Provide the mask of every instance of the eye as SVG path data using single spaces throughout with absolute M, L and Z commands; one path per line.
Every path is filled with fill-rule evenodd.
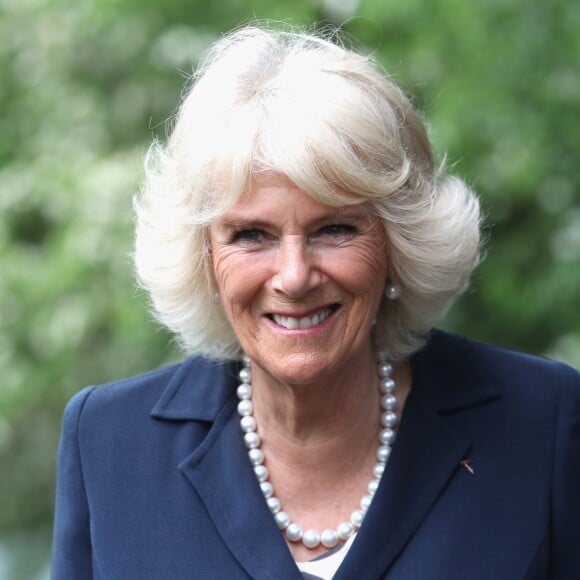
M 352 236 L 357 233 L 357 228 L 351 225 L 347 224 L 330 224 L 323 227 L 318 231 L 319 235 L 334 237 L 339 237 Z
M 232 242 L 248 243 L 250 244 L 254 243 L 258 243 L 263 240 L 265 234 L 261 230 L 255 229 L 239 229 L 241 230 L 234 231 L 232 235 Z

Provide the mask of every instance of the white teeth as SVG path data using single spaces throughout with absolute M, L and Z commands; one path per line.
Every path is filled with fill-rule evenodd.
M 277 324 L 291 330 L 298 329 L 306 329 L 318 325 L 329 317 L 332 310 L 329 308 L 321 312 L 312 316 L 310 316 L 299 318 L 282 316 L 274 314 L 272 317 Z

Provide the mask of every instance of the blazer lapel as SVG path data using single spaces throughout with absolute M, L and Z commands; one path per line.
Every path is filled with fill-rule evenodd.
M 265 502 L 248 459 L 240 433 L 235 404 L 229 404 L 221 412 L 207 438 L 197 450 L 183 461 L 179 467 L 198 493 L 224 542 L 241 565 L 253 579 L 302 579 L 278 528 Z
M 427 347 L 412 358 L 413 387 L 405 406 L 396 442 L 378 490 L 353 546 L 334 579 L 345 580 L 352 578 L 375 580 L 383 577 L 421 524 L 472 445 L 469 437 L 449 426 L 445 419 L 446 414 L 454 413 L 486 403 L 499 397 L 499 391 L 490 378 L 482 374 L 475 379 L 472 367 L 472 348 L 468 342 L 447 333 L 433 330 Z
M 375 580 L 382 577 L 397 557 L 427 514 L 470 446 L 469 440 L 448 429 L 440 418 L 417 397 L 409 395 L 397 440 L 377 493 L 353 546 L 336 576 L 335 580 L 345 580 L 353 578 Z

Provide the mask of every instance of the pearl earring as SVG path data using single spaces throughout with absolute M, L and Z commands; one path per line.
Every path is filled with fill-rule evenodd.
M 385 293 L 386 297 L 390 300 L 396 300 L 400 297 L 400 293 L 398 288 L 393 284 L 389 284 L 385 289 Z
M 213 296 L 213 303 L 215 304 L 219 304 L 220 302 L 220 296 L 218 292 L 215 292 Z

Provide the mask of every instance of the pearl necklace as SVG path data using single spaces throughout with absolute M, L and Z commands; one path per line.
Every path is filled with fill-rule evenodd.
M 352 512 L 350 521 L 341 522 L 336 529 L 326 529 L 321 532 L 311 529 L 305 531 L 299 523 L 291 521 L 289 514 L 282 510 L 280 501 L 274 494 L 274 488 L 268 480 L 269 473 L 264 463 L 265 457 L 260 448 L 261 439 L 257 431 L 257 423 L 253 415 L 252 391 L 250 361 L 247 356 L 243 360 L 244 365 L 239 374 L 240 383 L 237 389 L 237 395 L 240 400 L 237 407 L 238 412 L 241 417 L 240 423 L 245 445 L 248 450 L 248 456 L 267 504 L 280 530 L 284 532 L 288 540 L 294 542 L 301 541 L 306 548 L 313 549 L 321 544 L 327 548 L 332 548 L 341 541 L 345 541 L 359 529 L 369 508 L 382 476 L 396 436 L 395 427 L 398 421 L 396 412 L 397 400 L 395 396 L 395 383 L 392 377 L 393 369 L 383 356 L 379 356 L 378 371 L 381 396 L 381 430 L 379 434 L 379 445 L 376 452 L 377 463 L 373 467 L 371 479 L 368 484 L 367 493 L 360 499 L 360 507 Z

